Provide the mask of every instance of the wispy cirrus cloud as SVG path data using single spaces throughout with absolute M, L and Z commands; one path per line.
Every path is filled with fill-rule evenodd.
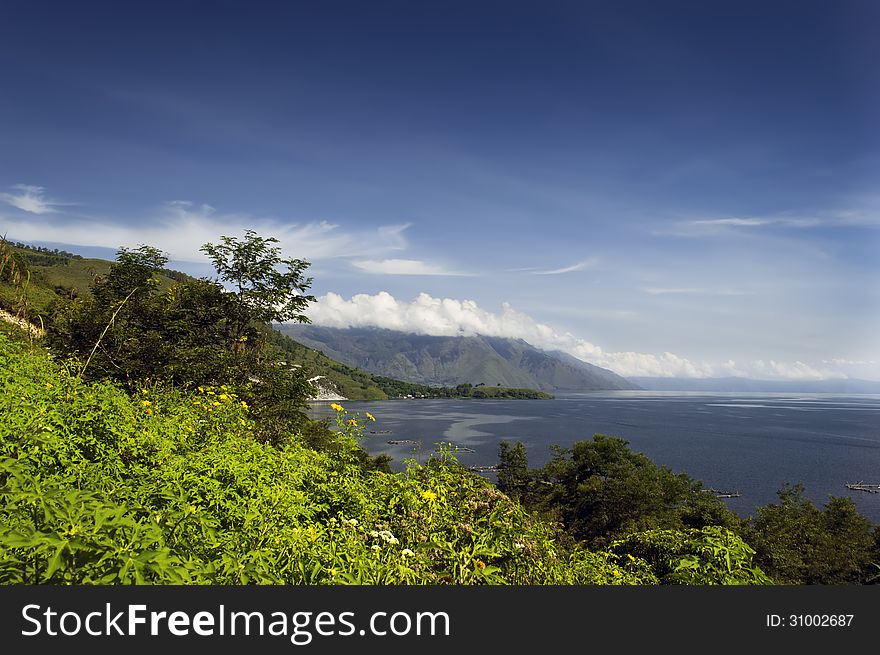
M 598 259 L 594 258 L 581 261 L 569 266 L 548 270 L 533 270 L 530 272 L 534 275 L 557 275 L 581 271 L 595 267 L 598 263 Z
M 216 242 L 221 235 L 236 236 L 251 228 L 264 236 L 277 238 L 283 254 L 312 261 L 337 258 L 349 258 L 361 248 L 363 243 L 369 242 L 373 251 L 382 254 L 407 249 L 405 233 L 410 223 L 382 225 L 372 229 L 347 230 L 339 224 L 324 220 L 296 222 L 241 213 L 224 213 L 207 204 L 197 205 L 188 201 L 176 200 L 164 204 L 154 212 L 142 217 L 123 219 L 73 215 L 60 210 L 31 212 L 46 215 L 39 217 L 2 216 L 3 230 L 12 238 L 28 241 L 40 241 L 117 249 L 121 246 L 131 247 L 141 244 L 152 245 L 168 253 L 172 260 L 186 262 L 202 262 L 206 259 L 199 249 L 206 242 Z
M 813 214 L 800 214 L 789 212 L 765 216 L 749 216 L 743 217 L 727 216 L 675 221 L 670 229 L 655 232 L 659 234 L 668 234 L 678 236 L 708 236 L 729 234 L 735 231 L 778 228 L 783 229 L 834 228 L 863 227 L 880 227 L 880 210 L 869 207 L 865 208 L 825 211 Z
M 700 295 L 733 296 L 737 296 L 752 295 L 752 292 L 739 290 L 727 289 L 714 289 L 700 288 L 678 287 L 643 287 L 641 290 L 645 293 L 652 295 L 689 295 L 693 294 Z
M 386 259 L 382 260 L 355 260 L 351 264 L 362 271 L 370 274 L 391 275 L 426 276 L 465 276 L 471 274 L 445 268 L 439 265 L 425 262 L 421 260 L 407 259 Z
M 44 214 L 55 213 L 59 211 L 61 207 L 68 206 L 70 203 L 62 203 L 46 197 L 44 187 L 33 185 L 17 184 L 12 187 L 16 192 L 12 193 L 4 192 L 0 194 L 0 198 L 8 204 L 20 210 L 34 214 Z
M 689 221 L 688 224 L 693 225 L 724 226 L 758 226 L 771 224 L 773 221 L 768 219 L 756 218 L 721 218 L 719 219 L 708 219 Z

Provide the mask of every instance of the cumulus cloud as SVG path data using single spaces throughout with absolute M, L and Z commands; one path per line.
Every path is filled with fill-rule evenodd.
M 19 184 L 12 186 L 18 193 L 0 193 L 0 199 L 12 206 L 23 211 L 34 214 L 42 214 L 55 213 L 62 204 L 45 197 L 45 189 L 39 186 Z
M 119 221 L 52 215 L 41 220 L 4 217 L 4 230 L 12 238 L 28 241 L 43 241 L 112 248 L 145 244 L 157 247 L 169 254 L 172 260 L 201 262 L 205 259 L 198 249 L 206 242 L 216 242 L 220 235 L 239 236 L 247 229 L 253 229 L 262 235 L 276 237 L 285 256 L 300 257 L 311 261 L 340 257 L 349 257 L 358 252 L 364 242 L 370 243 L 372 251 L 381 253 L 397 251 L 406 247 L 405 231 L 410 224 L 385 225 L 371 230 L 349 231 L 327 221 L 293 223 L 243 214 L 221 213 L 209 205 L 195 205 L 187 201 L 172 201 L 164 205 L 153 215 L 139 220 Z
M 383 260 L 353 260 L 352 265 L 366 273 L 388 275 L 414 275 L 437 276 L 456 276 L 468 274 L 447 269 L 435 264 L 430 264 L 420 260 L 402 259 L 387 259 Z
M 773 361 L 766 362 L 738 363 L 731 360 L 718 364 L 691 360 L 671 352 L 657 354 L 633 352 L 608 352 L 591 342 L 537 321 L 505 302 L 498 313 L 487 311 L 471 300 L 439 299 L 422 292 L 410 302 L 399 300 L 384 290 L 374 295 L 358 294 L 346 299 L 335 293 L 325 294 L 307 312 L 313 324 L 336 328 L 375 327 L 435 336 L 471 336 L 476 334 L 522 339 L 539 348 L 566 352 L 586 362 L 610 369 L 623 376 L 680 377 L 705 377 L 734 376 L 773 379 L 824 379 L 844 376 L 829 368 L 816 368 L 801 362 L 790 364 Z

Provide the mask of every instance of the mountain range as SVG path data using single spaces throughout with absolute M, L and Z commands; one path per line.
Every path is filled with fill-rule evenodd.
M 290 338 L 339 362 L 374 374 L 426 385 L 454 386 L 465 384 L 538 389 L 547 392 L 577 392 L 582 391 L 638 389 L 637 385 L 606 369 L 583 362 L 565 353 L 542 351 L 521 339 L 481 336 L 432 336 L 407 333 L 378 328 L 335 328 L 298 324 L 287 324 L 274 327 Z

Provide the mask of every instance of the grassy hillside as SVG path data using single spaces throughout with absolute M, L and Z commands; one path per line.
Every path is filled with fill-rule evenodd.
M 14 258 L 17 266 L 21 269 L 22 281 L 21 285 L 12 284 L 7 280 L 0 279 L 0 307 L 16 314 L 26 315 L 31 322 L 36 324 L 47 321 L 53 305 L 57 300 L 88 296 L 90 287 L 96 277 L 106 275 L 113 262 L 95 258 L 86 258 L 63 251 L 32 248 L 22 244 L 14 245 L 6 243 L 7 248 Z M 184 274 L 174 271 L 167 271 L 159 276 L 160 288 L 167 289 Z

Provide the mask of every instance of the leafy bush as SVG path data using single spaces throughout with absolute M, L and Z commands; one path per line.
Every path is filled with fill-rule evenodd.
M 701 529 L 673 530 L 655 530 L 632 534 L 611 544 L 611 552 L 645 561 L 662 584 L 711 585 L 773 584 L 772 580 L 753 562 L 754 550 L 733 532 L 719 526 L 708 526 Z

